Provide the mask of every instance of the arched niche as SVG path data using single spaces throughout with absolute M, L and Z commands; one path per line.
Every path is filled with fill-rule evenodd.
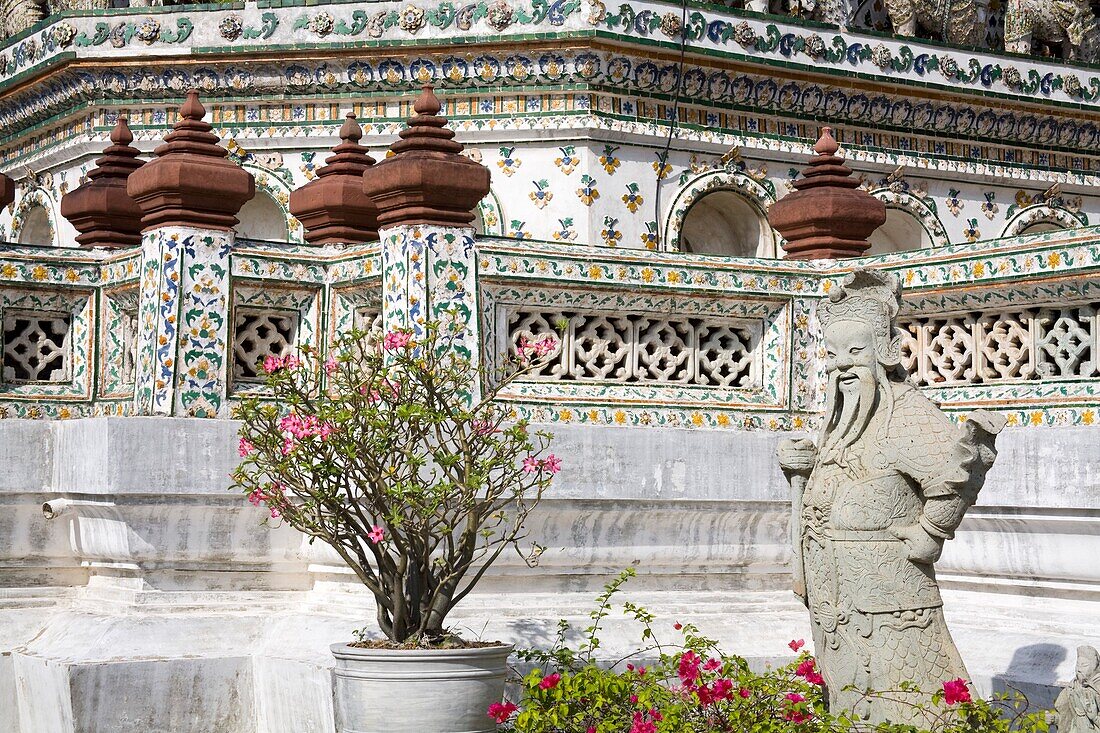
M 866 255 L 888 254 L 931 247 L 932 243 L 928 232 L 918 219 L 906 210 L 888 207 L 886 222 L 867 239 L 872 244 Z
M 1086 214 L 1072 212 L 1064 208 L 1045 204 L 1035 204 L 1011 213 L 1001 237 L 1009 237 L 1075 228 L 1089 225 Z
M 246 203 L 238 217 L 242 224 L 236 228 L 237 234 L 240 238 L 268 241 L 300 243 L 304 241 L 304 231 L 302 225 L 289 213 L 289 199 L 292 189 L 282 175 L 251 160 L 247 160 L 240 165 L 254 176 L 256 187 L 256 195 L 252 200 Z M 275 215 L 272 206 L 276 207 L 281 213 L 281 228 L 279 217 Z
M 287 213 L 274 198 L 264 191 L 258 189 L 255 196 L 243 206 L 237 216 L 239 223 L 236 227 L 237 236 L 243 239 L 277 242 L 289 242 L 290 238 Z
M 52 246 L 56 244 L 55 237 L 56 230 L 52 213 L 52 203 L 46 194 L 39 188 L 26 193 L 14 210 L 12 217 L 12 238 L 14 242 L 21 244 L 41 245 Z
M 877 229 L 868 239 L 871 244 L 868 255 L 893 253 L 926 248 L 946 246 L 949 242 L 947 231 L 940 220 L 934 203 L 928 200 L 905 191 L 897 191 L 886 187 L 870 191 L 872 195 L 884 202 L 887 208 L 887 219 L 885 224 Z
M 766 219 L 766 210 L 775 200 L 774 189 L 738 171 L 721 170 L 708 172 L 688 182 L 674 198 L 666 219 L 664 245 L 666 249 L 712 255 L 771 258 L 776 256 L 776 236 Z

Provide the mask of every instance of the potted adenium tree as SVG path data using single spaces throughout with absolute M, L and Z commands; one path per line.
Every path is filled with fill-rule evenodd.
M 446 618 L 506 548 L 519 548 L 525 520 L 562 464 L 548 449 L 550 435 L 531 432 L 523 421 L 514 421 L 496 399 L 501 390 L 558 346 L 553 338 L 520 345 L 516 355 L 491 377 L 473 364 L 450 328 L 430 323 L 417 338 L 408 330 L 391 331 L 379 340 L 361 332 L 342 339 L 325 355 L 309 349 L 299 355 L 267 358 L 263 364 L 271 394 L 243 401 L 239 408 L 241 462 L 233 476 L 237 488 L 269 513 L 269 522 L 285 523 L 333 548 L 373 595 L 380 638 L 358 631 L 356 641 L 331 647 L 336 659 L 336 704 L 339 729 L 350 733 L 414 731 L 420 733 L 494 730 L 484 711 L 501 698 L 510 645 L 463 640 L 447 629 Z

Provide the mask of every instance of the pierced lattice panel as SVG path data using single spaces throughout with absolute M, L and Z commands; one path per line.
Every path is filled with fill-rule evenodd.
M 40 382 L 68 382 L 71 378 L 71 342 L 72 314 L 58 312 L 13 310 L 4 312 L 3 323 L 3 379 L 5 383 L 14 384 Z

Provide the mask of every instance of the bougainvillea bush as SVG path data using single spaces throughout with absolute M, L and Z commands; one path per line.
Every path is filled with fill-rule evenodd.
M 929 692 L 918 706 L 926 723 L 923 727 L 870 723 L 851 714 L 826 711 L 825 682 L 801 639 L 789 643 L 798 658 L 784 666 L 753 673 L 745 659 L 725 653 L 690 624 L 673 623 L 678 642 L 668 646 L 657 641 L 655 617 L 644 609 L 627 602 L 621 608 L 641 626 L 641 644 L 637 652 L 619 661 L 597 663 L 600 625 L 612 610 L 612 598 L 634 571 L 628 571 L 608 585 L 591 615 L 592 623 L 577 650 L 565 643 L 571 631 L 567 622 L 560 622 L 557 642 L 551 650 L 528 650 L 521 656 L 536 667 L 519 681 L 520 701 L 495 703 L 486 713 L 505 731 L 516 733 L 1007 733 L 1011 731 L 1039 732 L 1048 730 L 1045 712 L 1029 713 L 1023 695 L 1004 695 L 990 701 L 973 698 L 966 680 L 945 680 L 941 689 Z M 870 696 L 890 696 L 907 691 L 866 692 Z M 655 659 L 647 666 L 636 661 L 644 657 Z
M 523 421 L 511 421 L 497 399 L 499 392 L 557 346 L 553 339 L 521 344 L 517 354 L 492 376 L 477 368 L 456 341 L 459 334 L 438 324 L 428 324 L 419 338 L 402 329 L 379 336 L 357 332 L 339 340 L 326 355 L 308 348 L 298 355 L 266 357 L 262 365 L 269 394 L 243 400 L 238 409 L 241 461 L 232 478 L 253 504 L 267 509 L 272 523 L 286 523 L 333 548 L 375 597 L 378 626 L 393 643 L 431 646 L 458 643 L 445 630 L 446 615 L 470 590 L 505 549 L 519 546 L 525 520 L 562 464 L 548 449 L 550 435 L 530 431 Z

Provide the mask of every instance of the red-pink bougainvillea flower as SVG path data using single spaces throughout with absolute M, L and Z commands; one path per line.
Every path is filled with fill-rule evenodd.
M 505 723 L 513 713 L 517 710 L 517 706 L 509 701 L 502 703 L 494 703 L 488 707 L 487 715 L 497 723 Z
M 792 651 L 798 652 L 805 644 L 805 641 L 801 639 L 793 640 L 787 644 Z
M 552 689 L 557 686 L 561 679 L 561 675 L 557 673 L 553 673 L 544 677 L 539 683 L 539 689 L 546 690 Z
M 948 705 L 953 705 L 959 703 L 971 702 L 971 695 L 965 680 L 961 678 L 943 682 L 944 700 Z
M 679 662 L 678 673 L 680 680 L 685 686 L 690 685 L 698 679 L 699 675 L 699 668 L 701 660 L 694 652 L 689 650 L 683 654 Z

